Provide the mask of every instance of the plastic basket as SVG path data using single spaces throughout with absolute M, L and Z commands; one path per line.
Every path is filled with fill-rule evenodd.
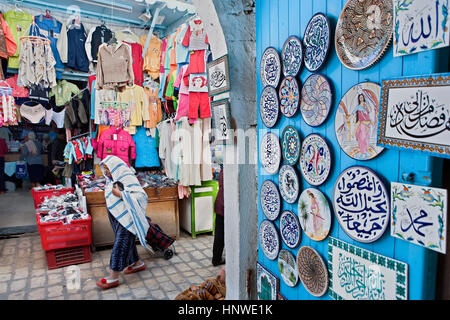
M 86 263 L 91 261 L 90 246 L 78 246 L 80 247 L 65 248 L 46 251 L 46 257 L 47 261 L 48 269 L 54 269 L 70 265 Z
M 57 196 L 71 192 L 74 192 L 74 188 L 67 188 L 55 190 L 51 190 L 35 191 L 33 187 L 32 190 L 32 194 L 34 202 L 35 208 L 38 208 L 40 204 L 44 201 L 46 197 L 49 198 L 53 196 Z
M 37 213 L 36 217 L 38 228 L 40 234 L 42 247 L 46 251 L 55 249 L 75 247 L 78 246 L 90 245 L 92 241 L 92 236 L 91 229 L 92 221 L 90 215 L 88 219 L 77 220 L 71 221 L 69 225 L 64 225 L 61 221 L 42 223 L 40 221 L 40 217 Z

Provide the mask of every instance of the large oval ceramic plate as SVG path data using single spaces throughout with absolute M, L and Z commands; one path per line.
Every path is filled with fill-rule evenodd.
M 293 166 L 287 165 L 283 165 L 279 172 L 279 183 L 280 193 L 283 199 L 288 203 L 294 203 L 297 199 L 299 194 L 300 182 Z
M 329 232 L 331 225 L 331 211 L 327 200 L 322 192 L 315 188 L 308 188 L 301 193 L 298 204 L 298 211 L 300 223 L 303 230 L 308 237 L 315 241 L 320 241 L 326 238 Z
M 275 224 L 268 220 L 263 220 L 260 225 L 259 232 L 259 242 L 264 254 L 268 259 L 273 260 L 277 258 L 281 245 L 278 232 L 276 228 Z
M 279 116 L 279 107 L 278 94 L 275 88 L 270 86 L 266 86 L 263 90 L 260 97 L 260 102 L 259 106 L 261 119 L 266 127 L 271 128 L 275 125 Z
M 389 195 L 383 183 L 377 175 L 369 168 L 358 166 L 353 166 L 343 171 L 337 179 L 334 187 L 333 202 L 334 210 L 337 220 L 344 231 L 353 239 L 360 242 L 367 243 L 374 242 L 382 236 L 388 226 L 389 220 Z
M 293 212 L 289 211 L 284 211 L 280 217 L 280 233 L 283 241 L 289 248 L 293 248 L 297 247 L 300 242 L 301 238 L 301 227 L 297 216 Z
M 279 193 L 278 189 L 274 182 L 270 180 L 265 180 L 261 187 L 260 194 L 260 202 L 264 215 L 271 221 L 275 220 L 278 216 L 281 210 L 281 197 Z
M 300 154 L 300 147 L 301 149 L 300 141 L 300 137 L 298 132 L 295 127 L 288 125 L 283 131 L 281 141 L 281 145 L 283 158 L 286 163 L 290 165 L 294 165 L 298 161 Z
M 316 186 L 323 184 L 326 180 L 331 170 L 331 156 L 329 148 L 325 140 L 319 134 L 310 134 L 303 140 L 300 156 L 299 165 L 302 175 L 309 184 Z
M 302 88 L 300 109 L 304 120 L 307 124 L 314 127 L 319 126 L 326 120 L 332 103 L 332 94 L 330 85 L 325 76 L 318 74 L 313 74 L 307 78 Z
M 323 65 L 327 57 L 330 45 L 330 25 L 328 20 L 325 15 L 318 13 L 312 17 L 307 26 L 303 37 L 304 53 L 304 62 L 305 66 L 309 71 L 314 72 L 320 69 Z
M 298 109 L 299 103 L 299 89 L 297 81 L 294 77 L 289 76 L 284 78 L 280 86 L 279 91 L 279 95 L 280 109 L 283 114 L 287 117 L 293 117 L 296 113 Z
M 343 65 L 352 70 L 361 70 L 369 67 L 378 61 L 389 46 L 393 33 L 393 5 L 392 0 L 348 0 L 340 15 L 336 26 L 335 37 L 335 42 L 336 52 Z
M 299 249 L 297 255 L 297 259 L 296 259 L 299 276 L 301 281 L 305 287 L 306 290 L 312 295 L 316 297 L 320 297 L 326 293 L 328 289 L 328 271 L 323 260 L 316 250 L 308 246 L 304 246 Z
M 342 98 L 337 108 L 335 119 L 335 129 L 336 137 L 341 148 L 347 155 L 356 160 L 368 160 L 373 159 L 385 149 L 376 145 L 377 138 L 378 120 L 381 92 L 381 88 L 378 84 L 371 82 L 364 82 L 356 85 L 349 89 Z
M 281 150 L 279 140 L 279 138 L 273 133 L 270 132 L 265 134 L 262 140 L 260 147 L 260 160 L 261 164 L 265 170 L 269 174 L 274 174 L 278 172 L 279 167 L 281 160 Z
M 296 77 L 300 70 L 302 64 L 303 58 L 303 50 L 301 41 L 298 37 L 294 36 L 290 36 L 284 43 L 281 56 L 284 76 L 289 76 Z
M 272 47 L 268 47 L 263 53 L 260 64 L 260 77 L 263 87 L 269 85 L 275 88 L 278 86 L 280 80 L 281 74 L 281 63 L 279 54 L 277 50 Z
M 295 287 L 298 282 L 298 273 L 295 258 L 291 252 L 287 250 L 280 250 L 278 258 L 278 265 L 281 276 L 284 282 L 290 287 Z

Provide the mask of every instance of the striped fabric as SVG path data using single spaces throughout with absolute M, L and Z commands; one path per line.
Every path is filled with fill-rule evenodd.
M 135 175 L 134 169 L 130 168 L 123 160 L 115 156 L 107 156 L 104 160 L 100 162 L 100 166 L 106 179 L 105 196 L 107 208 L 117 221 L 124 227 L 139 238 L 140 242 L 144 247 L 148 248 L 145 238 L 149 227 L 145 214 L 148 199 L 146 194 Z M 116 197 L 112 192 L 114 182 L 121 182 L 124 186 L 122 193 L 122 198 Z M 103 165 L 106 165 L 111 173 L 112 180 L 105 174 Z

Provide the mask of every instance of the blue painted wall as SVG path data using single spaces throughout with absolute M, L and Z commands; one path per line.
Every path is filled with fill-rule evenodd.
M 341 98 L 351 87 L 360 82 L 369 81 L 381 84 L 382 80 L 394 77 L 444 72 L 448 70 L 448 49 L 442 49 L 420 53 L 400 58 L 393 58 L 392 44 L 379 62 L 370 68 L 360 71 L 352 71 L 341 64 L 336 54 L 334 44 L 334 32 L 337 20 L 347 0 L 256 0 L 256 50 L 258 107 L 259 109 L 259 96 L 263 88 L 259 76 L 259 66 L 262 53 L 269 45 L 277 48 L 280 53 L 284 42 L 289 35 L 296 35 L 302 39 L 308 22 L 314 14 L 320 12 L 326 14 L 331 23 L 332 33 L 330 53 L 324 66 L 318 73 L 325 74 L 332 84 L 334 96 L 332 108 L 326 122 L 319 127 L 313 128 L 305 123 L 299 111 L 295 117 L 289 119 L 282 116 L 275 127 L 270 130 L 280 137 L 283 129 L 288 125 L 294 125 L 299 132 L 302 140 L 311 133 L 318 133 L 326 139 L 333 155 L 331 172 L 326 182 L 318 187 L 327 197 L 331 207 L 334 184 L 341 171 L 353 165 L 362 165 L 373 169 L 383 180 L 389 191 L 391 182 L 399 181 L 403 172 L 433 171 L 433 186 L 441 187 L 442 160 L 411 152 L 386 149 L 377 157 L 368 161 L 358 161 L 351 158 L 342 151 L 336 139 L 334 125 L 336 109 Z M 372 243 L 364 244 L 353 240 L 341 229 L 333 210 L 333 221 L 329 235 L 355 245 L 404 262 L 409 265 L 409 299 L 433 299 L 436 285 L 436 269 L 437 253 L 399 239 L 391 237 L 389 227 L 380 239 Z M 295 288 L 288 287 L 281 278 L 276 260 L 272 261 L 266 258 L 259 246 L 258 261 L 280 278 L 280 292 L 289 300 L 317 299 L 308 293 L 300 281 Z M 300 245 L 295 249 L 289 249 L 296 257 L 299 247 L 307 245 L 317 250 L 326 263 L 327 260 L 327 238 L 320 242 L 312 241 L 303 233 Z M 258 198 L 259 200 L 259 188 L 267 178 L 278 184 L 278 175 L 268 175 L 258 164 Z M 260 144 L 266 129 L 262 122 L 258 112 L 258 140 Z M 303 66 L 297 78 L 302 85 L 311 73 Z M 297 214 L 297 202 L 291 205 L 284 202 L 281 210 L 291 210 Z M 258 200 L 258 226 L 264 217 Z M 300 174 L 302 190 L 310 187 Z M 330 299 L 327 293 L 319 299 Z M 283 242 L 282 249 L 288 249 Z M 275 222 L 279 228 L 279 218 Z

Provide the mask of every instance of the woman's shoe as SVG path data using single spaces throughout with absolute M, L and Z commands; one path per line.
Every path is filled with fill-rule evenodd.
M 144 271 L 146 268 L 145 264 L 143 262 L 141 265 L 137 266 L 129 266 L 124 270 L 124 274 L 129 274 L 141 271 Z
M 100 279 L 102 280 L 97 281 L 97 286 L 103 289 L 109 289 L 115 287 L 117 287 L 119 284 L 119 279 L 112 280 L 104 278 Z

